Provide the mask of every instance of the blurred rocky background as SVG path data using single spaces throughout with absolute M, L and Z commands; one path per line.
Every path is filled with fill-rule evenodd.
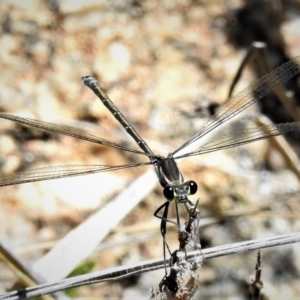
M 204 1 L 198 0 L 152 1 L 105 1 L 5 0 L 0 2 L 0 111 L 78 128 L 118 143 L 136 147 L 125 132 L 88 88 L 80 80 L 81 76 L 92 75 L 97 78 L 109 96 L 146 140 L 155 153 L 166 155 L 199 131 L 213 109 L 225 101 L 231 82 L 251 42 L 257 39 L 269 41 L 251 33 L 251 26 L 242 22 L 247 19 L 261 18 L 266 35 L 280 41 L 286 59 L 300 55 L 299 16 L 299 1 L 259 1 L 277 16 L 265 14 L 256 1 Z M 202 248 L 299 231 L 299 182 L 294 173 L 289 170 L 281 156 L 266 140 L 242 147 L 183 160 L 180 165 L 186 179 L 191 179 L 199 183 L 199 190 L 193 201 L 200 197 L 199 207 L 205 226 L 200 229 Z M 29 264 L 37 260 L 70 231 L 125 188 L 147 168 L 137 168 L 101 174 L 4 187 L 0 191 L 0 238 L 6 241 L 17 254 Z M 3 175 L 34 168 L 68 164 L 100 164 L 115 165 L 144 161 L 141 157 L 68 137 L 49 133 L 1 120 L 0 125 L 0 167 Z M 88 272 L 162 256 L 162 244 L 158 221 L 152 215 L 164 200 L 158 184 L 156 188 L 114 231 L 82 266 Z M 256 251 L 204 262 L 200 277 L 198 299 L 247 299 L 248 286 L 254 278 Z M 264 299 L 295 299 L 299 297 L 299 245 L 295 244 L 262 251 L 263 263 Z M 163 270 L 133 278 L 79 288 L 73 294 L 76 298 L 119 299 L 144 299 L 152 285 L 156 288 L 163 275 Z M 12 289 L 17 279 L 6 264 L 0 261 L 0 293 Z M 257 76 L 249 68 L 237 86 L 235 93 L 253 82 Z M 172 249 L 177 246 L 176 227 L 170 226 L 167 238 Z M 229 132 L 239 127 L 241 122 L 247 120 L 247 114 L 228 127 Z M 248 114 L 259 113 L 255 106 Z M 277 58 L 273 67 L 284 62 Z M 274 25 L 270 26 L 272 20 L 281 20 Z M 222 128 L 218 135 L 225 134 Z

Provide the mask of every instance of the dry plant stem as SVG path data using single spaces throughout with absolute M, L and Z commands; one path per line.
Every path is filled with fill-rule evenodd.
M 283 137 L 278 136 L 276 137 L 272 137 L 268 139 L 269 142 L 273 147 L 275 149 L 280 153 L 285 161 L 288 168 L 295 174 L 299 181 L 300 181 L 300 170 L 299 168 L 300 164 L 299 160 L 297 156 L 290 146 Z M 271 123 L 266 117 L 262 116 L 260 116 L 256 121 L 257 125 L 262 126 L 267 125 Z
M 17 256 L 3 240 L 0 240 L 0 260 L 1 260 L 17 275 L 19 279 L 24 285 L 29 286 L 33 285 L 37 283 L 43 283 L 42 279 L 37 277 L 39 276 L 33 272 L 21 259 Z
M 150 291 L 150 297 L 147 299 L 154 300 L 176 300 L 178 299 L 185 300 L 191 299 L 195 294 L 198 289 L 198 280 L 202 263 L 202 256 L 200 255 L 191 260 L 187 260 L 185 251 L 176 251 L 174 258 L 176 255 L 176 262 L 171 267 L 169 275 L 163 279 L 163 283 L 165 287 L 162 292 L 156 292 L 153 287 Z
M 11 251 L 9 246 L 2 240 L 0 240 L 0 260 L 2 260 L 7 267 L 15 273 L 21 283 L 25 286 L 33 286 L 38 283 L 43 283 L 43 280 L 28 267 L 16 254 Z M 59 295 L 45 295 L 42 299 L 48 300 L 59 299 Z
M 258 63 L 264 70 L 266 74 L 273 70 L 269 57 L 267 49 L 267 45 L 263 42 L 253 42 L 242 62 L 236 74 L 230 87 L 228 95 L 228 100 L 232 95 L 233 91 L 243 72 L 247 64 L 251 61 L 257 60 Z M 286 92 L 282 84 L 278 84 L 278 85 L 274 87 L 273 91 L 282 104 L 296 122 L 300 120 L 300 114 L 299 112 L 293 103 L 292 99 Z
M 0 300 L 11 300 L 26 299 L 59 291 L 74 287 L 82 286 L 96 283 L 128 277 L 135 274 L 143 273 L 164 268 L 165 264 L 164 260 L 161 258 L 159 259 L 155 259 L 139 263 L 129 266 L 115 268 L 103 271 L 96 272 L 71 278 L 61 280 L 58 282 L 44 284 L 19 291 L 13 291 L 0 295 Z M 207 249 L 201 250 L 202 255 L 204 259 L 211 259 L 217 257 L 245 252 L 248 251 L 300 242 L 300 232 L 291 234 L 283 235 L 256 240 L 254 240 L 215 247 Z M 187 259 L 192 259 L 199 254 L 199 251 L 188 252 Z
M 153 300 L 159 299 L 164 300 L 170 299 L 174 300 L 179 299 L 191 299 L 195 294 L 198 288 L 198 282 L 199 272 L 203 261 L 203 257 L 201 254 L 201 247 L 199 237 L 200 213 L 197 207 L 198 206 L 199 198 L 195 205 L 190 201 L 184 204 L 189 214 L 188 220 L 182 228 L 179 228 L 178 234 L 179 246 L 177 250 L 173 252 L 169 261 L 170 265 L 170 273 L 166 277 L 165 275 L 159 285 L 160 292 L 156 292 L 152 288 L 150 299 Z M 189 249 L 198 251 L 199 255 L 196 255 L 193 259 L 187 260 L 187 250 Z
M 253 59 L 255 55 L 258 55 L 260 49 L 265 48 L 266 44 L 262 42 L 258 43 L 256 43 L 254 42 L 247 51 L 245 56 L 240 64 L 240 65 L 235 75 L 229 88 L 227 99 L 228 100 L 232 97 L 234 89 L 241 77 L 243 72 L 251 59 Z
M 261 250 L 258 250 L 257 259 L 256 270 L 256 274 L 255 279 L 250 286 L 252 295 L 252 300 L 260 300 L 260 293 L 263 287 L 263 283 L 261 280 L 262 263 L 261 256 Z

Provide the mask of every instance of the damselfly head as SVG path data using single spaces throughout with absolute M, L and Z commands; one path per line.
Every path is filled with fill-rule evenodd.
M 179 203 L 184 203 L 188 201 L 187 195 L 194 195 L 197 191 L 198 187 L 195 181 L 188 181 L 180 185 L 168 185 L 164 188 L 163 193 L 165 198 L 170 201 L 177 197 Z

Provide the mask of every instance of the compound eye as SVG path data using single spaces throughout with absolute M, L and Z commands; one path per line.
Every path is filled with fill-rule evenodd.
M 195 194 L 197 191 L 198 187 L 196 183 L 197 182 L 191 181 L 189 183 L 189 190 L 191 195 Z
M 174 191 L 172 187 L 168 186 L 166 186 L 163 191 L 164 197 L 168 200 L 173 200 L 174 198 Z

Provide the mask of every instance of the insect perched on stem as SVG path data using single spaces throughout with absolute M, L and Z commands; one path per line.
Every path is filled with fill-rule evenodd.
M 80 175 L 117 170 L 122 169 L 150 165 L 154 166 L 160 184 L 163 188 L 163 194 L 166 200 L 153 214 L 161 220 L 160 228 L 163 239 L 163 245 L 164 257 L 166 257 L 166 249 L 172 254 L 166 241 L 167 223 L 174 223 L 179 229 L 181 225 L 179 210 L 180 205 L 185 205 L 187 212 L 193 204 L 187 197 L 197 192 L 197 184 L 191 180 L 185 181 L 176 163 L 177 159 L 208 153 L 249 143 L 294 131 L 300 131 L 300 123 L 273 124 L 242 130 L 230 135 L 226 135 L 219 139 L 207 143 L 194 151 L 179 155 L 179 152 L 235 116 L 263 97 L 275 87 L 300 73 L 300 57 L 296 57 L 263 77 L 254 84 L 230 99 L 220 108 L 196 135 L 165 157 L 154 154 L 147 144 L 103 91 L 96 79 L 90 76 L 82 77 L 83 81 L 99 98 L 135 141 L 142 151 L 119 145 L 105 139 L 68 127 L 63 127 L 51 123 L 0 113 L 0 118 L 9 120 L 52 132 L 70 136 L 106 146 L 148 157 L 148 161 L 144 162 L 113 166 L 107 165 L 70 165 L 41 168 L 14 174 L 0 176 L 0 186 L 4 186 Z M 168 219 L 169 207 L 171 202 L 175 203 L 176 217 L 176 222 Z

